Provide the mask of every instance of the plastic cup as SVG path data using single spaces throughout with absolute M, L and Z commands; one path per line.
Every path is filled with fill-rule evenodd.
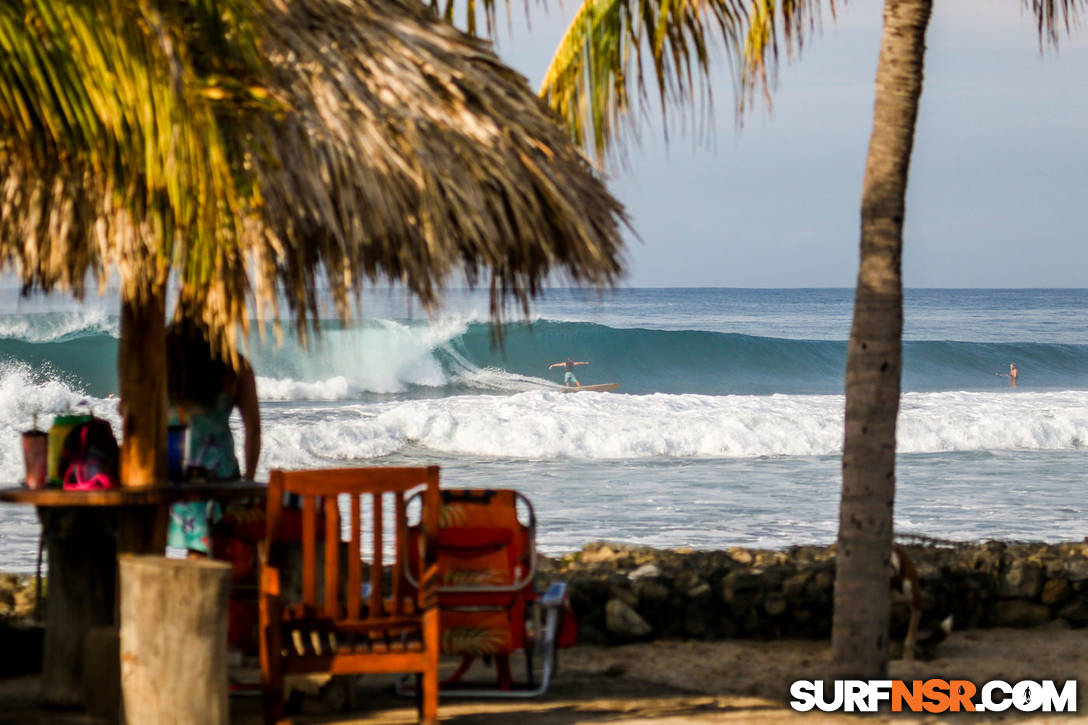
M 26 472 L 26 486 L 31 489 L 45 488 L 47 481 L 48 435 L 45 431 L 32 430 L 22 433 L 22 443 Z

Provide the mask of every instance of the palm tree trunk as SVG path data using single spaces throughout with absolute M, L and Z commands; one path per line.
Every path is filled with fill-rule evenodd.
M 836 677 L 881 678 L 887 669 L 890 600 L 889 585 L 895 482 L 896 424 L 898 412 L 902 361 L 902 235 L 909 164 L 923 77 L 924 37 L 931 11 L 931 0 L 885 0 L 883 37 L 877 71 L 873 129 L 868 153 L 862 197 L 860 262 L 846 371 L 846 399 L 843 474 L 832 643 L 833 672 Z
M 165 283 L 156 283 L 146 294 L 143 300 L 136 301 L 123 293 L 121 305 L 121 330 L 119 346 L 119 373 L 123 438 L 121 452 L 121 481 L 125 487 L 142 487 L 166 481 L 166 426 L 167 410 L 165 330 L 166 304 Z

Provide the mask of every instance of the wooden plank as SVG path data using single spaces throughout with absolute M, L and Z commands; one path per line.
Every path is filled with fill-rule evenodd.
M 383 617 L 385 613 L 383 603 L 382 581 L 383 569 L 382 547 L 383 522 L 382 499 L 381 493 L 373 493 L 372 498 L 373 511 L 372 515 L 373 535 L 373 551 L 371 563 L 371 589 L 369 618 Z
M 305 606 L 316 607 L 316 496 L 305 496 L 302 501 L 302 538 L 303 560 L 302 583 L 302 599 Z
M 435 467 L 375 467 L 369 468 L 316 469 L 284 472 L 287 477 L 289 490 L 304 495 L 320 495 L 332 490 L 347 494 L 356 493 L 371 493 L 378 491 L 392 492 L 398 490 L 406 492 L 427 482 L 428 478 Z
M 361 505 L 359 496 L 353 494 L 350 498 L 350 548 L 348 554 L 347 611 L 349 620 L 358 618 L 360 610 L 361 586 Z
M 333 495 L 325 496 L 325 515 L 326 519 L 325 536 L 325 561 L 324 576 L 325 590 L 324 595 L 325 615 L 334 618 L 339 617 L 340 608 L 338 592 L 339 576 L 340 519 L 337 496 Z
M 395 495 L 396 527 L 395 539 L 394 566 L 392 574 L 393 592 L 393 613 L 397 615 L 403 614 L 404 576 L 404 562 L 407 543 L 407 514 L 405 498 L 403 493 L 398 491 Z
M 122 488 L 92 491 L 69 491 L 57 488 L 31 489 L 20 487 L 9 487 L 0 489 L 0 503 L 25 504 L 45 507 L 121 506 L 134 506 L 155 505 L 194 500 L 228 500 L 234 498 L 263 498 L 267 493 L 267 485 L 240 481 L 215 484 L 185 485 L 165 485 L 133 489 Z
M 361 672 L 372 673 L 405 673 L 420 672 L 426 664 L 425 652 L 390 653 L 357 653 L 322 656 L 313 655 L 292 657 L 284 660 L 283 674 L 290 674 L 316 672 L 326 672 L 330 674 L 353 674 Z

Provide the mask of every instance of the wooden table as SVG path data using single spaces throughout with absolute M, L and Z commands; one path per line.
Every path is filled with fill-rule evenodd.
M 49 572 L 41 692 L 43 703 L 59 706 L 84 706 L 84 640 L 90 629 L 117 628 L 117 555 L 123 553 L 164 553 L 170 505 L 177 502 L 245 498 L 265 498 L 268 487 L 264 484 L 243 481 L 207 484 L 159 485 L 142 488 L 125 488 L 95 491 L 68 491 L 57 489 L 0 488 L 0 503 L 35 505 L 47 546 Z

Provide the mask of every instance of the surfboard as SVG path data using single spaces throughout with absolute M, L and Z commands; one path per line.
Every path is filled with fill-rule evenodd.
M 611 391 L 619 388 L 619 383 L 603 383 L 605 384 L 583 385 L 572 387 L 563 387 L 559 388 L 561 392 L 570 393 L 570 392 L 591 391 L 600 392 Z

